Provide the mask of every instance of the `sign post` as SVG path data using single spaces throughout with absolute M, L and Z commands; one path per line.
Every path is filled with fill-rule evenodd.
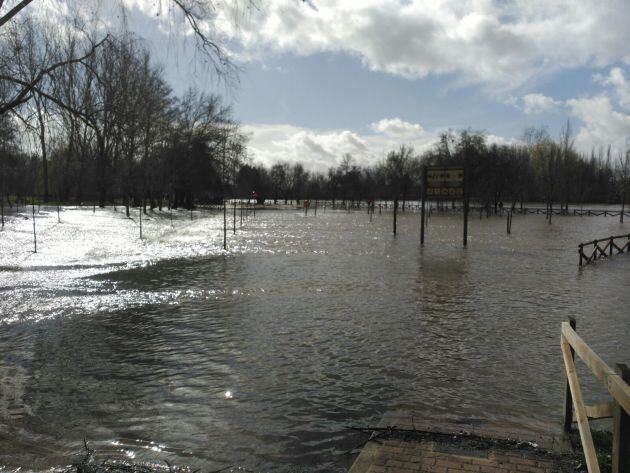
M 425 166 L 423 169 L 423 181 L 421 215 L 422 220 L 421 225 L 421 234 L 420 236 L 421 244 L 424 244 L 425 220 L 425 203 L 428 197 L 434 200 L 452 200 L 459 199 L 463 200 L 464 216 L 464 247 L 467 243 L 468 221 L 468 200 L 464 168 L 460 167 L 447 167 L 433 166 L 429 167 Z

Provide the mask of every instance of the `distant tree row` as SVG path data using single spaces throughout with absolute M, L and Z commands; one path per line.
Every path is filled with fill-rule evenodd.
M 485 134 L 466 130 L 459 133 L 445 132 L 432 148 L 422 154 L 415 153 L 413 148 L 403 145 L 389 153 L 381 162 L 374 166 L 360 166 L 355 158 L 347 154 L 342 157 L 338 166 L 330 168 L 326 174 L 306 172 L 302 163 L 290 164 L 286 162 L 273 165 L 270 169 L 245 163 L 240 169 L 237 180 L 239 194 L 247 195 L 247 189 L 257 189 L 260 194 L 277 202 L 292 199 L 325 199 L 351 205 L 356 202 L 383 199 L 399 202 L 404 210 L 407 200 L 418 200 L 421 194 L 422 166 L 462 166 L 467 170 L 470 197 L 480 205 L 496 209 L 501 204 L 514 208 L 526 201 L 537 201 L 567 209 L 570 204 L 597 203 L 625 203 L 627 199 L 630 167 L 630 151 L 613 156 L 610 148 L 594 150 L 588 155 L 579 154 L 573 147 L 570 123 L 566 124 L 558 140 L 554 141 L 544 129 L 527 129 L 521 142 L 510 144 L 488 143 Z
M 180 97 L 175 96 L 163 77 L 161 69 L 152 64 L 148 53 L 130 34 L 117 39 L 107 36 L 96 45 L 78 30 L 68 28 L 54 33 L 46 24 L 27 18 L 12 21 L 0 31 L 0 104 L 12 104 L 0 114 L 0 185 L 3 198 L 10 202 L 10 196 L 38 195 L 42 200 L 95 201 L 101 206 L 120 200 L 128 207 L 133 204 L 161 208 L 166 200 L 169 205 L 191 207 L 195 201 L 216 199 L 233 191 L 237 174 L 246 156 L 245 140 L 229 109 L 218 96 L 190 90 Z M 19 99 L 25 84 L 35 84 L 23 98 Z

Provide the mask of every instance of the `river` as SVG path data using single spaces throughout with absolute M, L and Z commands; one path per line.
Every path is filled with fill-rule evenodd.
M 364 211 L 322 211 L 305 217 L 302 211 L 259 211 L 228 232 L 228 251 L 223 251 L 222 213 L 176 213 L 172 226 L 168 212 L 146 218 L 140 241 L 138 214 L 128 221 L 119 210 L 63 209 L 58 223 L 54 208 L 38 213 L 38 253 L 32 253 L 32 220 L 12 215 L 0 239 L 0 466 L 38 471 L 69 464 L 82 450 L 84 437 L 102 458 L 118 455 L 135 461 L 166 462 L 209 470 L 233 466 L 253 471 L 345 471 L 354 457 L 350 451 L 366 437 L 348 429 L 348 425 L 374 426 L 385 412 L 403 410 L 449 419 L 488 419 L 519 424 L 557 422 L 562 410 L 563 368 L 559 346 L 560 322 L 574 315 L 583 338 L 609 363 L 630 362 L 629 259 L 624 255 L 578 269 L 578 242 L 630 232 L 630 225 L 609 217 L 555 217 L 550 226 L 542 215 L 514 216 L 511 235 L 507 235 L 505 218 L 471 216 L 469 248 L 462 248 L 462 214 L 431 215 L 425 247 L 419 245 L 419 214 L 399 213 L 398 236 L 391 235 L 391 213 L 375 214 L 372 222 Z M 604 394 L 582 369 L 586 399 L 604 400 Z

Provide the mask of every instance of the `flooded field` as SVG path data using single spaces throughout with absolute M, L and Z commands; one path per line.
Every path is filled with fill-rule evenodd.
M 345 471 L 355 457 L 349 452 L 366 438 L 346 428 L 351 425 L 375 425 L 388 410 L 412 410 L 447 419 L 483 418 L 514 423 L 548 423 L 558 421 L 562 409 L 563 369 L 559 346 L 560 322 L 573 315 L 584 338 L 608 363 L 629 362 L 630 259 L 624 255 L 578 269 L 578 242 L 630 232 L 630 224 L 603 217 L 555 217 L 550 226 L 542 215 L 514 216 L 511 235 L 507 235 L 505 218 L 471 215 L 469 248 L 462 249 L 462 214 L 435 215 L 430 219 L 425 247 L 419 245 L 419 214 L 399 213 L 398 237 L 391 235 L 391 213 L 376 214 L 372 223 L 365 212 L 321 211 L 305 218 L 302 211 L 265 211 L 238 223 L 236 235 L 228 231 L 228 250 L 223 252 L 223 214 L 206 212 L 176 213 L 172 226 L 168 212 L 146 218 L 140 241 L 137 215 L 130 221 L 120 211 L 76 209 L 62 211 L 60 224 L 53 208 L 38 214 L 38 253 L 32 253 L 32 220 L 11 216 L 0 238 L 0 460 L 8 472 L 19 466 L 37 471 L 69 464 L 82 449 L 84 437 L 101 454 L 215 470 L 231 466 L 253 471 Z M 606 398 L 594 381 L 584 387 L 587 399 Z

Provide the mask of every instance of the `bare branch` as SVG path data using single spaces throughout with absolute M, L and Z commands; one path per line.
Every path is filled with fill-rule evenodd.
M 20 85 L 24 88 L 10 101 L 0 105 L 0 116 L 12 109 L 29 100 L 31 96 L 31 92 L 35 90 L 42 94 L 36 86 L 42 80 L 44 76 L 48 75 L 58 68 L 73 64 L 80 63 L 90 57 L 102 45 L 110 39 L 109 33 L 100 41 L 92 46 L 92 48 L 84 55 L 80 57 L 68 59 L 63 61 L 57 62 L 39 72 L 32 81 L 26 82 L 11 76 L 4 75 L 0 75 L 0 79 Z
M 9 21 L 23 9 L 34 0 L 23 0 L 19 3 L 7 13 L 0 17 L 0 27 Z M 0 9 L 2 6 L 3 0 L 0 3 Z

